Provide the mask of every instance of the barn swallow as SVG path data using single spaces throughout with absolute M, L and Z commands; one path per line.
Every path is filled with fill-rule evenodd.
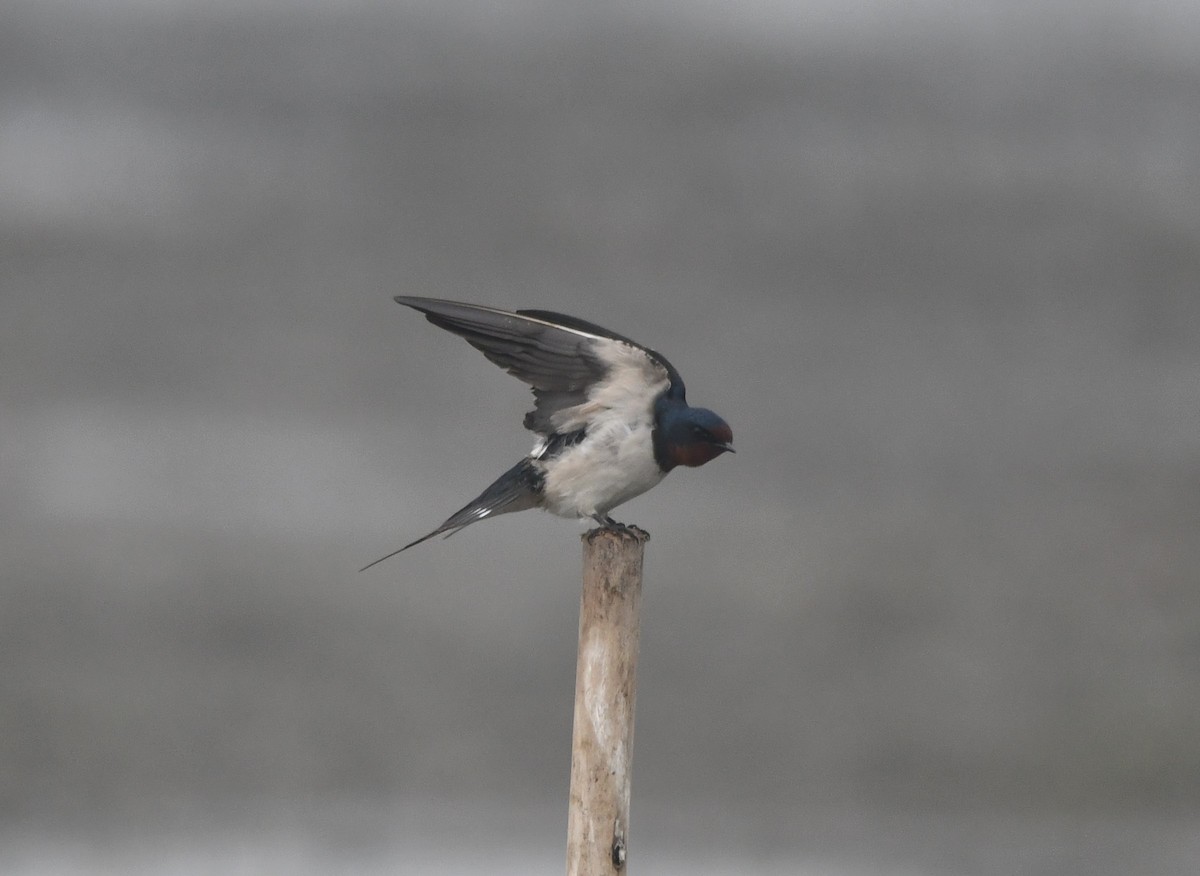
M 515 511 L 538 507 L 567 518 L 590 518 L 608 527 L 626 528 L 609 517 L 609 510 L 653 487 L 677 465 L 697 467 L 733 449 L 731 427 L 711 410 L 687 405 L 684 382 L 676 369 L 660 353 L 587 321 L 544 310 L 507 310 L 437 299 L 397 296 L 395 300 L 424 314 L 430 323 L 459 335 L 497 365 L 532 387 L 536 405 L 524 417 L 524 426 L 539 436 L 531 453 L 497 479 L 484 492 L 428 534 L 369 564 L 363 570 L 442 533 L 452 534 L 477 521 Z

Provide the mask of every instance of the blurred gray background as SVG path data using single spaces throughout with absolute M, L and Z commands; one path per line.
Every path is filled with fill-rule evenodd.
M 581 525 L 532 512 L 486 523 L 357 575 L 356 568 L 433 527 L 527 451 L 528 391 L 461 342 L 390 301 L 398 293 L 555 309 L 596 321 L 665 352 L 686 377 L 692 399 L 732 423 L 739 453 L 669 480 L 616 515 L 649 529 L 631 841 L 638 873 L 1191 874 L 1200 869 L 1200 10 L 1191 2 L 641 2 L 383 3 L 9 0 L 0 30 L 0 703 L 0 873 L 558 873 L 563 868 Z

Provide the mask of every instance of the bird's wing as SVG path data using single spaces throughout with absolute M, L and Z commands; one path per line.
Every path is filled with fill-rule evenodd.
M 397 296 L 396 301 L 424 313 L 431 323 L 463 337 L 490 360 L 532 387 L 536 401 L 535 408 L 525 416 L 525 427 L 550 439 L 584 429 L 591 418 L 603 410 L 623 410 L 630 406 L 649 404 L 664 390 L 682 400 L 685 388 L 679 374 L 662 355 L 601 327 L 579 319 L 547 311 L 527 310 L 512 312 L 482 306 L 437 299 Z

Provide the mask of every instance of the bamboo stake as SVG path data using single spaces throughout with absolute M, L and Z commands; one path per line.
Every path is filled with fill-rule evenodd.
M 636 673 L 640 628 L 640 604 L 644 546 L 650 535 L 632 526 L 625 530 L 598 528 L 583 534 L 583 590 L 581 604 L 574 715 L 567 853 L 567 876 L 610 876 L 624 871 L 627 846 L 636 690 Z

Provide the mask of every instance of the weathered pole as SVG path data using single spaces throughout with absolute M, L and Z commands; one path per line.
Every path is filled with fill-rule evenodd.
M 640 604 L 644 546 L 650 535 L 633 527 L 622 530 L 599 528 L 583 534 L 583 577 L 575 694 L 567 852 L 567 876 L 608 876 L 624 872 L 627 846 L 640 622 Z

